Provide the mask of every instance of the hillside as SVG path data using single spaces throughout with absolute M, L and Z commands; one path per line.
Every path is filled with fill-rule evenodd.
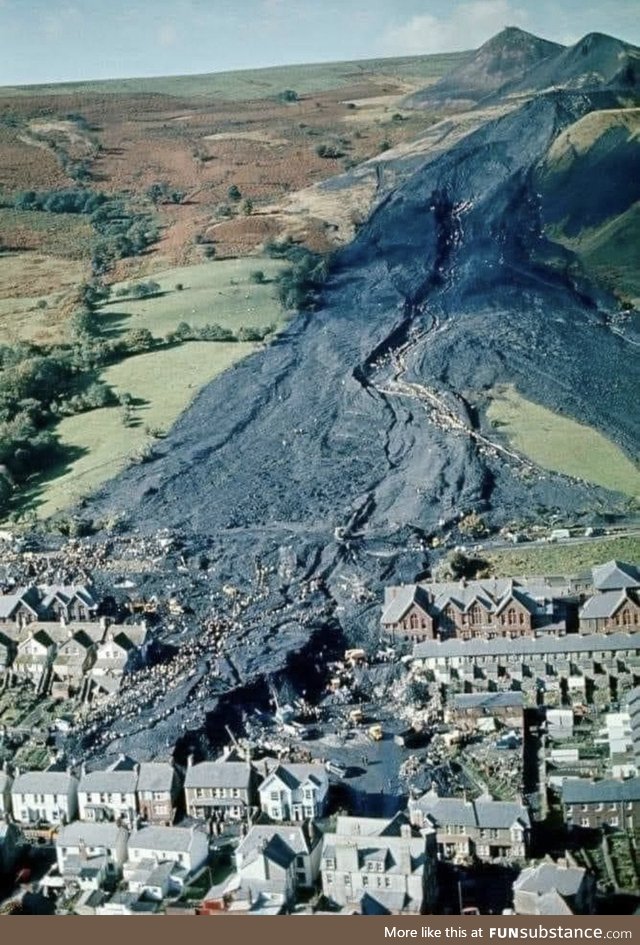
M 601 33 L 590 33 L 574 45 L 558 52 L 529 69 L 524 75 L 504 84 L 496 94 L 502 97 L 529 95 L 559 88 L 592 91 L 606 87 L 624 92 L 637 89 L 640 78 L 640 51 L 637 47 Z
M 550 236 L 577 253 L 586 270 L 625 297 L 637 295 L 637 234 L 638 202 L 640 198 L 640 108 L 596 110 L 585 116 L 557 137 L 537 172 L 538 186 L 542 195 L 544 219 Z
M 630 515 L 637 507 L 640 451 L 640 324 L 636 311 L 616 300 L 617 276 L 603 285 L 597 266 L 622 264 L 634 278 L 639 270 L 623 242 L 637 225 L 637 89 L 628 68 L 634 50 L 607 37 L 590 37 L 566 51 L 509 32 L 492 43 L 479 71 L 450 76 L 450 105 L 404 111 L 402 83 L 354 86 L 283 101 L 205 104 L 186 112 L 181 104 L 133 99 L 125 122 L 119 95 L 101 99 L 87 124 L 102 128 L 92 188 L 135 194 L 120 214 L 147 212 L 145 228 L 160 220 L 160 238 L 137 257 L 119 260 L 105 277 L 114 295 L 100 295 L 90 314 L 97 336 L 73 350 L 97 352 L 132 336 L 149 346 L 101 368 L 99 377 L 134 393 L 120 409 L 132 423 L 127 439 L 169 399 L 177 422 L 153 440 L 143 457 L 79 502 L 74 521 L 95 532 L 93 543 L 131 541 L 134 557 L 160 530 L 177 555 L 149 573 L 135 573 L 137 595 L 176 594 L 205 622 L 224 594 L 248 602 L 231 649 L 212 664 L 202 653 L 180 689 L 153 690 L 153 734 L 143 714 L 99 723 L 113 750 L 148 752 L 184 738 L 187 728 L 216 737 L 221 709 L 247 702 L 268 678 L 298 691 L 309 684 L 309 667 L 322 666 L 347 643 L 377 643 L 381 585 L 426 573 L 443 550 L 475 542 L 468 521 L 479 521 L 492 537 L 501 529 L 569 523 L 580 527 Z M 527 75 L 563 78 L 564 88 L 505 93 L 514 84 L 509 45 L 534 62 Z M 104 414 L 100 443 L 89 443 L 90 411 L 61 421 L 77 435 L 76 449 L 103 451 L 120 440 Z M 185 202 L 144 203 L 149 181 L 170 171 L 172 186 L 190 188 Z M 70 328 L 50 302 L 36 311 L 39 332 Z M 255 344 L 241 339 L 240 328 L 268 321 L 278 329 Z M 219 332 L 232 323 L 246 349 L 236 359 Z M 157 273 L 159 281 L 141 300 L 130 280 L 131 270 L 138 279 Z M 245 214 L 228 190 L 232 182 L 255 202 Z M 195 169 L 183 154 L 197 142 L 208 158 Z M 281 272 L 292 295 L 277 293 L 287 312 L 272 310 Z M 178 650 L 186 640 L 168 628 L 162 641 Z M 24 305 L 13 316 L 22 333 L 31 327 Z M 222 277 L 234 254 L 244 275 Z M 90 452 L 69 459 L 91 473 Z M 474 93 L 474 107 L 466 114 L 457 108 Z M 232 215 L 211 212 L 225 198 Z M 174 371 L 185 375 L 165 398 Z M 198 683 L 198 700 L 188 704 L 189 687 Z
M 415 108 L 437 108 L 446 105 L 470 106 L 474 104 L 563 50 L 561 45 L 553 43 L 514 27 L 508 27 L 481 46 L 469 59 L 450 71 L 432 86 L 407 97 L 405 106 Z

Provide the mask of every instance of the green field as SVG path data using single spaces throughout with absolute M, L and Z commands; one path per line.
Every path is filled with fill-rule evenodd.
M 101 327 L 104 332 L 143 328 L 150 330 L 155 337 L 163 337 L 183 321 L 196 328 L 215 323 L 234 331 L 243 326 L 265 326 L 280 321 L 282 310 L 276 298 L 272 279 L 288 264 L 259 256 L 239 259 L 223 260 L 185 267 L 175 268 L 151 274 L 151 278 L 160 285 L 162 294 L 146 299 L 116 298 L 100 308 Z M 250 282 L 251 273 L 261 269 L 267 281 L 262 285 Z M 136 283 L 123 283 L 112 288 L 116 290 Z M 183 290 L 176 290 L 177 284 L 183 284 Z
M 227 100 L 245 100 L 269 98 L 287 89 L 293 89 L 300 94 L 326 91 L 347 86 L 373 75 L 419 85 L 436 78 L 463 62 L 470 53 L 451 53 L 438 55 L 285 66 L 211 74 L 73 82 L 44 85 L 0 87 L 0 96 L 96 94 L 159 94 L 185 99 L 215 97 Z
M 595 565 L 613 559 L 634 562 L 640 561 L 640 535 L 592 539 L 576 544 L 519 545 L 513 549 L 482 553 L 482 557 L 488 561 L 493 574 L 506 577 L 547 574 L 556 575 L 578 573 Z
M 256 349 L 254 345 L 243 343 L 189 342 L 176 347 L 135 356 L 105 370 L 102 377 L 116 392 L 127 392 L 133 397 L 132 426 L 124 426 L 121 407 L 109 407 L 63 419 L 56 429 L 60 440 L 74 458 L 62 468 L 51 470 L 47 476 L 39 478 L 21 497 L 21 511 L 33 510 L 43 518 L 69 507 L 121 471 L 144 445 L 154 441 L 148 430 L 167 430 L 205 384 L 231 365 Z
M 489 420 L 504 433 L 512 446 L 542 468 L 576 478 L 634 497 L 640 496 L 640 469 L 613 443 L 597 431 L 527 400 L 517 393 L 512 386 L 494 391 L 487 413 Z

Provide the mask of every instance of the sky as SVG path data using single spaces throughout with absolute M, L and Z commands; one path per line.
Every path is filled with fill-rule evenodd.
M 590 31 L 603 31 L 640 45 L 640 5 L 638 0 L 0 0 L 0 86 L 104 78 L 205 73 L 275 65 L 435 53 L 475 48 L 505 26 L 515 26 L 568 45 Z

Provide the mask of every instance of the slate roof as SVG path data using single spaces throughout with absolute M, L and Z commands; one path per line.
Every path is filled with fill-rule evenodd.
M 0 595 L 0 619 L 8 619 L 19 604 L 23 604 L 32 611 L 34 615 L 38 616 L 39 596 L 37 590 L 34 586 L 17 588 L 11 595 Z
M 519 891 L 541 895 L 556 891 L 563 896 L 573 896 L 577 894 L 584 879 L 586 873 L 585 869 L 577 866 L 573 867 L 567 867 L 554 863 L 544 862 L 534 866 L 525 868 L 514 882 L 514 892 Z
M 147 791 L 170 792 L 174 781 L 175 773 L 174 768 L 167 762 L 149 762 L 141 764 L 139 774 L 137 787 L 138 791 Z
M 429 613 L 429 595 L 423 588 L 418 585 L 405 585 L 392 589 L 396 592 L 394 596 L 387 600 L 382 619 L 383 624 L 394 624 L 400 621 L 414 603 L 421 607 L 425 612 Z
M 519 802 L 499 801 L 483 796 L 473 801 L 466 801 L 460 798 L 438 796 L 435 792 L 431 791 L 414 800 L 409 801 L 409 810 L 417 809 L 432 819 L 437 827 L 448 825 L 471 826 L 480 829 L 490 828 L 509 830 L 517 820 L 526 828 L 530 828 L 530 818 L 526 807 Z
M 310 780 L 318 786 L 328 785 L 328 777 L 326 771 L 322 765 L 318 764 L 300 764 L 293 763 L 289 764 L 279 764 L 268 776 L 259 789 L 262 791 L 267 784 L 272 778 L 276 777 L 281 781 L 291 790 L 296 790 L 307 781 Z
M 67 605 L 76 598 L 84 604 L 89 609 L 96 609 L 98 604 L 90 588 L 85 585 L 48 585 L 41 588 L 43 596 L 41 607 L 46 610 L 57 599 L 64 604 Z
M 194 837 L 199 832 L 204 836 L 203 832 L 192 828 L 176 827 L 148 826 L 133 832 L 129 838 L 129 850 L 136 849 L 163 852 L 190 852 Z
M 428 641 L 418 643 L 413 646 L 413 657 L 419 659 L 442 657 L 448 658 L 457 657 L 470 658 L 488 656 L 510 655 L 526 657 L 535 655 L 556 654 L 564 656 L 575 653 L 633 650 L 640 651 L 640 634 L 613 633 L 606 635 L 593 634 L 582 636 L 575 634 L 558 637 L 546 636 L 542 638 L 496 638 L 489 640 L 479 639 L 467 641 L 460 640 Z
M 461 710 L 480 709 L 490 712 L 495 709 L 508 708 L 524 708 L 524 693 L 515 691 L 505 691 L 503 692 L 475 693 L 455 694 L 452 701 L 453 708 Z
M 308 854 L 321 839 L 320 833 L 312 828 L 306 829 L 301 825 L 292 826 L 274 825 L 254 825 L 249 831 L 237 848 L 237 853 L 241 855 L 245 861 L 248 861 L 255 851 L 261 849 L 263 845 L 269 842 L 272 837 L 279 836 L 296 855 Z
M 137 785 L 137 771 L 108 770 L 97 770 L 85 773 L 80 777 L 79 789 L 80 793 L 95 792 L 107 792 L 134 793 Z
M 94 823 L 86 821 L 75 821 L 59 829 L 56 841 L 56 845 L 60 847 L 72 847 L 77 846 L 82 842 L 89 847 L 104 847 L 108 849 L 114 849 L 124 829 L 112 823 Z
M 21 794 L 68 794 L 76 779 L 66 771 L 46 771 L 29 771 L 19 775 L 15 778 L 12 788 L 12 795 Z
M 633 565 L 613 559 L 601 565 L 592 568 L 593 587 L 600 591 L 604 591 L 640 587 L 640 570 Z
M 619 608 L 623 605 L 625 601 L 631 600 L 635 603 L 634 597 L 625 590 L 612 590 L 600 593 L 593 596 L 585 603 L 580 612 L 580 619 L 593 619 L 606 618 L 614 615 Z
M 577 804 L 608 803 L 631 801 L 640 801 L 640 777 L 623 780 L 610 779 L 597 781 L 591 781 L 587 779 L 571 778 L 564 781 L 562 789 L 562 800 L 564 804 Z
M 185 780 L 185 787 L 226 787 L 247 789 L 250 783 L 251 773 L 250 766 L 244 762 L 221 761 L 203 762 L 194 764 L 187 768 Z

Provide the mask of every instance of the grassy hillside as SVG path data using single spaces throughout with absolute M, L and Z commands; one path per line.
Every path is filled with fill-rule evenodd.
M 154 442 L 151 432 L 167 431 L 202 387 L 218 374 L 254 350 L 254 345 L 243 343 L 190 342 L 177 347 L 135 356 L 105 370 L 101 376 L 117 394 L 128 393 L 132 399 L 131 422 L 125 426 L 121 407 L 109 407 L 66 418 L 56 427 L 56 432 L 70 460 L 34 481 L 32 487 L 21 496 L 20 510 L 24 512 L 34 511 L 40 517 L 44 518 L 71 506 L 115 475 L 139 455 L 142 450 Z
M 530 546 L 522 545 L 513 549 L 503 550 L 483 554 L 490 564 L 492 573 L 505 577 L 525 575 L 548 574 L 546 575 L 576 573 L 611 559 L 623 560 L 632 562 L 640 560 L 640 536 L 631 536 L 596 539 L 574 544 L 550 544 Z
M 577 478 L 634 497 L 640 496 L 640 469 L 614 444 L 597 431 L 551 411 L 520 396 L 514 388 L 507 387 L 495 392 L 487 411 L 490 421 L 505 435 L 512 446 L 543 468 Z
M 177 267 L 155 273 L 152 278 L 160 287 L 160 294 L 148 299 L 114 298 L 100 309 L 100 318 L 104 331 L 115 331 L 143 328 L 150 330 L 155 337 L 163 337 L 180 323 L 185 322 L 196 328 L 213 323 L 235 331 L 241 327 L 270 325 L 279 321 L 283 313 L 275 296 L 273 279 L 287 264 L 273 259 L 254 257 L 241 259 L 215 261 L 192 266 Z M 261 270 L 266 282 L 259 284 L 251 281 L 251 274 Z M 124 290 L 134 283 L 114 284 L 114 294 Z
M 244 100 L 268 98 L 290 88 L 301 94 L 337 89 L 373 74 L 402 81 L 416 86 L 438 78 L 455 66 L 464 62 L 470 53 L 463 52 L 437 55 L 284 66 L 253 70 L 244 70 L 221 73 L 160 77 L 104 80 L 23 86 L 0 87 L 0 96 L 9 96 L 91 94 L 155 94 L 187 99 L 214 97 L 229 100 Z

